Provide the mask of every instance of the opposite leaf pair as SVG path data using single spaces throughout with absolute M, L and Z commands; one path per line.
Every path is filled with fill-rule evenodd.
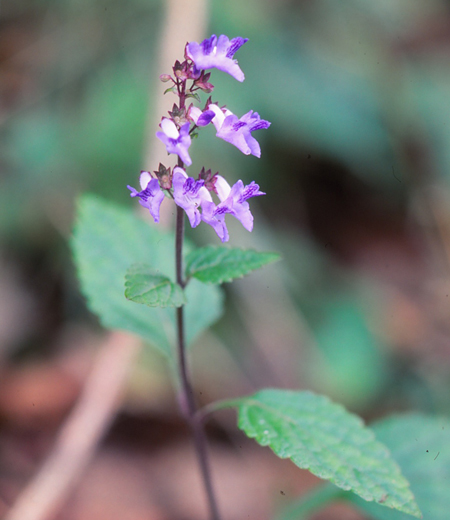
M 210 246 L 195 250 L 186 257 L 186 279 L 195 278 L 204 283 L 219 284 L 241 277 L 255 270 L 279 259 L 279 255 L 275 253 L 262 253 L 251 250 L 232 249 Z M 135 264 L 127 270 L 125 286 L 125 294 L 126 298 L 135 302 L 153 307 L 179 307 L 187 303 L 183 289 L 168 277 L 157 272 L 151 267 L 145 264 Z

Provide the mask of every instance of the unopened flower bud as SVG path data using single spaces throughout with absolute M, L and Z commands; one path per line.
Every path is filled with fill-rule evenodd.
M 169 111 L 169 114 L 174 122 L 179 126 L 183 126 L 187 121 L 186 116 L 186 111 L 184 108 L 180 108 L 175 104 L 173 104 L 172 111 Z
M 211 170 L 211 169 L 206 170 L 203 166 L 201 172 L 200 170 L 199 179 L 204 181 L 204 186 L 210 191 L 217 193 L 217 191 L 215 187 L 215 185 L 217 181 L 218 172 L 216 172 L 213 176 Z
M 172 79 L 170 75 L 168 74 L 161 74 L 159 78 L 160 78 L 160 81 L 165 83 L 166 82 L 170 81 Z
M 171 167 L 167 168 L 161 163 L 160 162 L 158 171 L 154 171 L 159 181 L 159 183 L 162 189 L 170 189 L 172 186 L 172 178 Z
M 209 93 L 213 91 L 214 87 L 210 82 L 209 84 L 210 73 L 206 73 L 202 71 L 200 76 L 195 80 L 194 85 L 199 88 L 203 91 L 207 93 Z
M 182 64 L 177 60 L 174 65 L 173 70 L 175 76 L 179 79 L 183 81 L 187 79 L 188 77 L 188 66 L 186 61 L 185 60 Z

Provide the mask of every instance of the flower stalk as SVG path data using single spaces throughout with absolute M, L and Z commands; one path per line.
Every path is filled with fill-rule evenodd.
M 184 322 L 184 306 L 176 308 L 178 369 L 180 385 L 180 391 L 179 400 L 181 411 L 191 430 L 194 442 L 197 457 L 205 489 L 210 512 L 210 516 L 211 520 L 220 520 L 219 512 L 213 488 L 210 467 L 208 458 L 206 438 L 203 425 L 201 420 L 197 414 L 197 408 L 189 375 L 187 363 Z M 176 279 L 178 284 L 184 288 L 185 284 L 182 267 L 182 253 L 184 237 L 184 212 L 182 208 L 177 205 L 176 226 L 176 246 L 175 250 L 176 258 Z

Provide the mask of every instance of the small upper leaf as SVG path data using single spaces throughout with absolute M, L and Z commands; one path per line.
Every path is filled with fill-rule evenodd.
M 249 437 L 254 438 L 260 445 L 269 446 L 280 458 L 289 458 L 300 468 L 307 469 L 320 478 L 329 480 L 342 489 L 352 491 L 368 501 L 373 501 L 418 517 L 421 515 L 407 482 L 385 446 L 376 440 L 372 431 L 364 426 L 360 418 L 348 412 L 341 406 L 333 403 L 325 397 L 308 392 L 268 389 L 236 401 L 238 410 L 238 425 Z
M 219 284 L 241 277 L 263 266 L 279 259 L 280 255 L 276 253 L 270 253 L 259 252 L 252 250 L 245 250 L 237 248 L 229 248 L 217 246 L 207 246 L 193 251 L 186 257 L 186 276 L 195 278 L 204 283 Z
M 179 307 L 185 304 L 186 300 L 183 290 L 180 285 L 174 283 L 167 277 L 158 273 L 148 265 L 144 264 L 134 264 L 128 270 L 125 277 L 125 294 L 126 298 L 140 304 L 144 304 L 150 307 Z
M 386 445 L 408 479 L 413 492 L 426 520 L 445 520 L 449 519 L 450 503 L 449 483 L 450 479 L 450 422 L 448 418 L 427 416 L 422 414 L 406 414 L 408 415 L 394 416 L 380 421 L 372 427 L 378 439 Z M 408 516 L 398 511 L 381 511 L 373 504 L 362 501 L 355 497 L 349 497 L 355 504 L 371 517 L 378 520 L 407 520 Z

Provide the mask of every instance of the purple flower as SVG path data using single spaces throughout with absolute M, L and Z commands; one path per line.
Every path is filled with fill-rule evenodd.
M 204 201 L 202 205 L 202 213 L 201 217 L 203 221 L 212 226 L 222 242 L 227 242 L 229 239 L 229 234 L 226 226 L 225 219 L 225 215 L 226 211 L 217 207 L 214 202 Z
M 188 177 L 185 171 L 179 167 L 175 167 L 173 174 L 173 194 L 175 203 L 179 206 L 184 209 L 190 221 L 191 227 L 197 227 L 201 220 L 199 208 L 205 202 L 212 202 L 211 196 L 207 189 L 204 186 L 204 180 L 196 181 L 191 177 Z
M 221 109 L 215 104 L 208 105 L 208 112 L 212 111 L 216 114 L 212 121 L 216 129 L 216 136 L 234 145 L 242 152 L 246 155 L 251 154 L 259 158 L 261 154 L 260 145 L 251 134 L 252 130 L 267 129 L 271 123 L 265 120 L 262 120 L 257 112 L 250 111 L 241 117 L 240 119 L 227 109 Z
M 255 196 L 265 195 L 264 192 L 259 191 L 259 186 L 253 181 L 246 187 L 240 179 L 231 187 L 225 179 L 218 175 L 215 187 L 221 202 L 217 207 L 217 211 L 229 213 L 239 220 L 247 231 L 252 231 L 253 227 L 253 217 L 250 210 L 248 199 Z
M 164 198 L 164 194 L 160 187 L 158 180 L 151 178 L 150 173 L 146 171 L 142 171 L 140 177 L 140 183 L 142 191 L 138 192 L 134 187 L 127 186 L 131 192 L 130 197 L 139 197 L 139 203 L 143 206 L 149 209 L 151 215 L 157 224 L 159 221 L 159 216 L 160 206 Z
M 196 68 L 201 70 L 215 68 L 228 73 L 240 82 L 244 81 L 245 77 L 237 62 L 233 57 L 235 53 L 249 39 L 240 37 L 234 38 L 230 41 L 226 35 L 222 35 L 217 39 L 216 35 L 213 35 L 208 39 L 203 40 L 200 44 L 196 42 L 189 42 L 186 48 L 187 54 L 194 63 Z
M 191 105 L 188 115 L 197 126 L 201 127 L 206 126 L 212 121 L 215 116 L 215 112 L 211 110 L 206 110 L 203 112 L 197 107 Z
M 222 242 L 229 241 L 229 235 L 225 221 L 225 215 L 228 213 L 237 218 L 248 231 L 252 231 L 253 227 L 253 217 L 251 213 L 247 199 L 266 194 L 259 191 L 259 187 L 254 181 L 245 187 L 241 179 L 231 187 L 225 179 L 218 174 L 216 179 L 215 188 L 221 202 L 217 206 L 212 202 L 206 201 L 202 203 L 202 220 L 213 227 Z
M 187 122 L 178 130 L 175 124 L 171 119 L 163 118 L 160 124 L 162 132 L 157 132 L 156 135 L 165 145 L 168 153 L 177 154 L 186 165 L 190 166 L 192 162 L 187 149 L 191 146 L 191 138 L 189 134 L 190 124 Z

